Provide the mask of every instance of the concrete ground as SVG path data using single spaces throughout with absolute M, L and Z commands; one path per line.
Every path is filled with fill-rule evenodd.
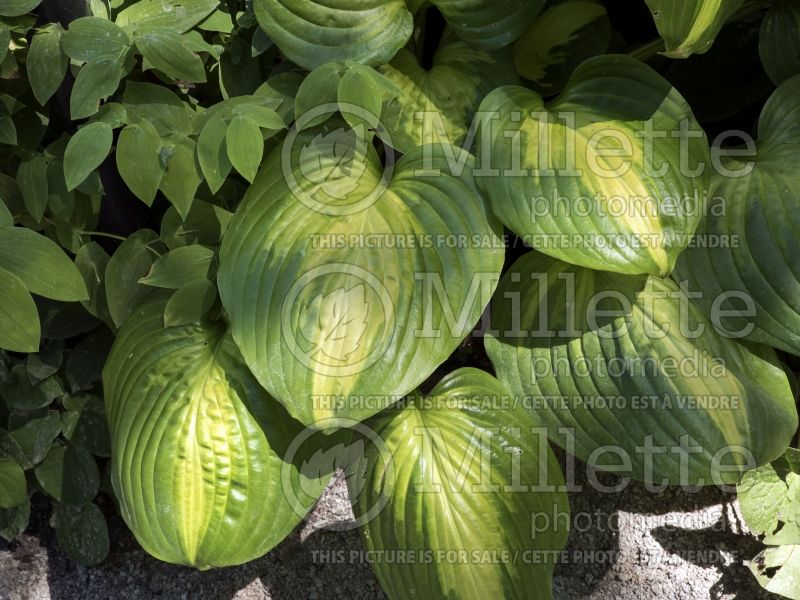
M 291 536 L 265 557 L 240 567 L 204 572 L 165 564 L 143 553 L 119 517 L 111 517 L 112 551 L 106 563 L 94 568 L 80 568 L 61 555 L 47 521 L 48 503 L 36 502 L 30 529 L 13 544 L 0 544 L 0 600 L 156 600 L 235 600 L 340 598 L 357 600 L 385 598 L 367 563 L 327 564 L 321 559 L 333 550 L 358 551 L 362 546 L 357 532 L 336 527 L 353 519 L 343 479 L 335 479 L 309 518 Z M 691 494 L 671 487 L 656 496 L 635 483 L 619 494 L 601 494 L 587 487 L 579 468 L 576 482 L 585 486 L 584 492 L 570 494 L 573 523 L 564 562 L 555 570 L 554 591 L 555 600 L 641 600 L 778 599 L 760 589 L 743 562 L 758 553 L 760 543 L 746 531 L 734 498 L 710 487 Z

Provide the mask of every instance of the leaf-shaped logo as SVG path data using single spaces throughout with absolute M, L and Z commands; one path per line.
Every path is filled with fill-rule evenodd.
M 365 173 L 367 164 L 365 157 L 367 149 L 366 130 L 362 124 L 352 129 L 339 128 L 327 133 L 319 133 L 309 143 L 302 146 L 299 153 L 299 167 L 301 175 L 313 186 L 304 192 L 312 196 L 319 192 L 338 200 L 343 200 L 357 189 L 360 179 Z
M 332 359 L 344 362 L 359 348 L 359 343 L 366 330 L 370 304 L 367 302 L 365 285 L 362 283 L 347 290 L 343 287 L 326 294 L 321 293 L 314 297 L 310 303 L 301 307 L 300 314 L 300 331 L 304 338 L 314 345 L 307 355 L 313 356 L 320 352 Z

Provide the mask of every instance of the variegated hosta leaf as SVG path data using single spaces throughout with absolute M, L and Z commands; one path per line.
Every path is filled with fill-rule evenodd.
M 414 389 L 453 351 L 478 320 L 496 284 L 504 253 L 498 223 L 487 215 L 481 198 L 471 181 L 472 156 L 449 147 L 425 147 L 403 157 L 390 171 L 381 173 L 374 150 L 366 144 L 366 132 L 346 129 L 308 130 L 288 137 L 284 147 L 272 153 L 237 211 L 222 241 L 218 282 L 222 301 L 231 321 L 233 335 L 247 363 L 262 385 L 298 419 L 309 425 L 324 419 L 365 419 Z M 450 175 L 443 156 L 447 150 L 465 166 L 463 179 Z
M 796 75 L 800 75 L 800 5 L 794 0 L 776 0 L 771 6 L 762 23 L 759 38 L 759 54 L 765 70 L 774 84 L 779 84 Z
M 234 343 L 223 324 L 206 322 L 163 329 L 164 302 L 156 300 L 137 310 L 121 329 L 104 369 L 104 386 L 113 457 L 112 479 L 123 517 L 144 549 L 161 560 L 203 569 L 243 563 L 262 555 L 288 535 L 317 497 L 285 495 L 283 469 L 290 469 L 288 480 L 301 484 L 300 489 L 321 493 L 326 482 L 306 479 L 294 464 L 284 462 L 284 450 L 295 432 L 287 413 L 261 389 L 244 364 Z
M 800 102 L 800 76 L 796 76 L 780 86 L 764 107 L 759 123 L 759 136 L 755 155 L 722 157 L 722 168 L 712 178 L 711 205 L 697 232 L 696 243 L 679 259 L 674 276 L 679 283 L 685 282 L 695 301 L 715 323 L 731 334 L 773 346 L 800 356 Z
M 744 470 L 769 462 L 783 452 L 798 427 L 797 411 L 788 380 L 771 349 L 749 348 L 716 332 L 711 324 L 670 279 L 627 276 L 575 267 L 534 252 L 527 254 L 512 266 L 501 282 L 491 309 L 491 334 L 485 346 L 500 379 L 516 394 L 541 402 L 538 413 L 547 424 L 553 441 L 565 446 L 583 461 L 647 481 L 692 485 L 736 481 Z
M 496 49 L 509 45 L 521 35 L 542 9 L 545 4 L 544 0 L 505 0 L 501 2 L 494 0 L 430 0 L 439 9 L 458 36 L 472 47 L 484 49 Z
M 659 32 L 666 45 L 665 55 L 674 58 L 686 58 L 695 53 L 700 54 L 705 53 L 711 46 L 719 31 L 725 23 L 743 4 L 745 0 L 645 0 L 650 9 Z
M 485 98 L 479 109 L 479 135 L 476 180 L 487 195 L 493 212 L 529 245 L 555 257 L 585 267 L 632 274 L 647 273 L 663 275 L 671 271 L 679 253 L 687 246 L 704 210 L 709 154 L 706 138 L 684 99 L 667 81 L 645 64 L 624 55 L 606 55 L 587 60 L 576 70 L 564 92 L 548 104 L 536 93 L 518 86 L 499 87 Z
M 568 81 L 571 74 L 580 63 L 589 58 L 603 53 L 607 50 L 611 37 L 611 26 L 604 6 L 598 2 L 587 0 L 566 0 L 552 6 L 534 20 L 530 27 L 517 41 L 514 47 L 514 64 L 518 73 L 533 83 L 535 90 L 544 95 L 554 95 L 561 91 Z
M 404 154 L 425 143 L 447 143 L 460 146 L 468 136 L 475 111 L 486 93 L 498 86 L 517 82 L 517 78 L 507 60 L 498 60 L 496 56 L 485 51 L 472 49 L 462 41 L 451 39 L 442 44 L 434 55 L 432 67 L 428 70 L 422 67 L 413 53 L 402 48 L 390 63 L 380 68 L 381 72 L 397 85 L 402 94 L 384 110 L 383 121 L 391 136 L 391 144 Z
M 290 60 L 310 70 L 326 62 L 353 61 L 371 65 L 387 63 L 409 39 L 413 30 L 413 19 L 403 0 L 362 0 L 356 3 L 346 0 L 254 0 L 253 4 L 258 22 L 277 46 Z
M 372 565 L 389 598 L 550 599 L 554 558 L 566 543 L 569 512 L 561 469 L 545 440 L 546 433 L 531 412 L 508 403 L 510 396 L 506 388 L 487 373 L 467 367 L 445 377 L 427 397 L 413 396 L 402 409 L 392 409 L 374 425 L 392 459 L 387 465 L 371 443 L 367 456 L 364 487 L 353 506 L 359 518 L 385 503 L 384 508 L 361 528 L 365 548 L 376 556 L 414 556 L 415 562 L 377 561 Z M 530 523 L 540 524 L 533 533 Z

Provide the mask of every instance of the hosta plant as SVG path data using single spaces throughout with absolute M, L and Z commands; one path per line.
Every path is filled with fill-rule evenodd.
M 163 561 L 203 569 L 243 564 L 275 548 L 304 520 L 336 471 L 344 474 L 365 551 L 388 559 L 374 562 L 374 572 L 389 598 L 552 598 L 552 577 L 568 537 L 570 517 L 566 481 L 552 444 L 594 468 L 652 484 L 738 487 L 744 519 L 767 547 L 749 563 L 756 580 L 769 591 L 800 599 L 796 373 L 800 362 L 800 11 L 794 1 L 724 0 L 363 0 L 0 0 L 0 536 L 12 541 L 28 527 L 32 506 L 47 511 L 62 550 L 82 565 L 98 564 L 110 550 L 107 520 L 120 516 L 144 550 Z

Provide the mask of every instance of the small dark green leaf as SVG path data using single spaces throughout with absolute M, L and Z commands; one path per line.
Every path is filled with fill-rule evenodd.
M 93 499 L 99 489 L 100 475 L 95 460 L 87 450 L 70 444 L 66 447 L 59 445 L 54 445 L 50 450 L 42 463 L 35 468 L 36 479 L 44 490 L 52 497 L 61 502 L 74 506 L 83 504 Z
M 103 60 L 88 63 L 81 68 L 77 75 L 70 99 L 70 113 L 73 120 L 85 118 L 97 113 L 100 102 L 114 93 L 119 85 L 121 74 L 120 64 L 115 60 Z
M 91 172 L 99 166 L 110 152 L 113 140 L 113 132 L 111 127 L 103 122 L 94 122 L 83 127 L 69 140 L 64 157 L 64 174 L 68 190 L 73 190 L 85 180 Z
M 57 373 L 63 363 L 64 353 L 64 345 L 62 340 L 49 340 L 39 352 L 28 355 L 26 361 L 26 370 L 30 381 L 34 384 L 38 383 Z
M 13 217 L 11 213 L 7 207 L 2 201 L 2 194 L 0 191 L 0 227 L 9 227 L 13 226 L 14 222 Z
M 199 245 L 193 245 L 175 249 L 160 257 L 153 265 L 147 277 L 140 280 L 142 284 L 170 289 L 177 289 L 200 279 L 207 279 L 212 261 L 214 257 L 214 251 Z
M 108 307 L 105 285 L 105 274 L 110 257 L 96 242 L 90 242 L 79 249 L 75 259 L 75 264 L 82 276 L 89 295 L 89 299 L 81 302 L 88 312 L 108 323 L 113 324 Z
M 344 70 L 344 66 L 339 63 L 326 63 L 316 68 L 304 79 L 299 88 L 295 100 L 295 115 L 298 119 L 308 111 L 315 110 L 314 116 L 309 116 L 301 120 L 302 128 L 306 129 L 321 124 L 336 112 L 337 94 Z
M 203 62 L 201 58 L 183 45 L 181 36 L 171 31 L 153 31 L 136 38 L 136 45 L 143 56 L 143 70 L 155 69 L 178 81 L 197 82 L 206 82 L 206 77 Z
M 13 367 L 11 371 L 0 384 L 0 394 L 9 408 L 25 411 L 33 411 L 48 406 L 58 397 L 64 393 L 57 379 L 51 378 L 37 385 L 31 383 L 25 364 L 18 364 Z
M 130 41 L 126 33 L 119 27 L 108 20 L 96 17 L 85 17 L 73 21 L 61 39 L 61 44 L 64 51 L 68 56 L 76 60 L 89 62 L 96 61 L 110 61 L 118 64 L 127 52 L 130 46 Z
M 63 403 L 67 410 L 62 415 L 62 427 L 64 437 L 74 444 L 98 456 L 110 456 L 110 440 L 106 416 L 102 399 L 93 396 L 82 394 L 83 395 L 66 397 Z
M 88 333 L 86 337 L 76 344 L 67 357 L 65 368 L 65 376 L 70 390 L 74 392 L 91 389 L 101 378 L 103 365 L 113 342 L 114 337 L 111 331 L 105 327 L 100 327 Z
M 33 36 L 27 57 L 26 68 L 33 92 L 39 104 L 44 105 L 56 91 L 63 80 L 70 60 L 61 50 L 61 37 L 64 29 L 56 23 L 45 27 Z
M 33 158 L 20 163 L 17 173 L 17 181 L 22 194 L 26 210 L 37 222 L 41 221 L 47 206 L 48 194 L 47 161 L 43 155 L 38 155 Z
M 275 110 L 263 105 L 251 103 L 243 103 L 237 105 L 234 109 L 234 114 L 237 115 L 247 116 L 257 123 L 259 127 L 271 130 L 278 130 L 285 129 L 286 126 L 283 120 Z
M 12 541 L 27 528 L 29 522 L 30 512 L 30 502 L 26 499 L 23 503 L 14 507 L 7 509 L 0 509 L 0 536 L 9 542 Z
M 376 79 L 378 75 L 372 68 L 362 65 L 351 65 L 343 76 L 337 91 L 337 99 L 342 115 L 351 127 L 363 126 L 367 128 L 375 128 L 379 125 L 382 105 L 382 90 Z
M 149 206 L 153 201 L 165 172 L 165 168 L 160 158 L 162 143 L 158 132 L 149 120 L 140 120 L 125 127 L 120 134 L 117 145 L 116 156 L 117 165 L 121 176 L 133 193 Z
M 43 415 L 34 416 L 21 425 L 10 430 L 10 436 L 17 445 L 30 465 L 39 464 L 45 457 L 55 439 L 61 431 L 61 423 L 58 411 L 49 410 Z
M 0 348 L 20 352 L 34 352 L 38 350 L 40 335 L 40 325 L 36 306 L 30 294 L 19 277 L 0 267 Z
M 12 272 L 21 279 L 30 292 L 53 300 L 72 301 L 86 300 L 89 296 L 80 273 L 74 264 L 55 242 L 31 230 L 19 227 L 0 229 L 0 267 Z
M 4 117 L 0 116 L 0 144 L 12 145 L 16 145 L 18 141 L 17 136 L 16 127 L 11 117 L 9 116 Z
M 0 458 L 0 508 L 5 509 L 11 508 L 24 503 L 28 500 L 26 479 L 23 470 L 17 462 L 8 458 Z
M 56 532 L 56 536 L 59 544 L 68 555 L 76 562 L 85 566 L 93 566 L 103 561 L 108 554 L 109 548 L 108 528 L 105 518 L 99 508 L 93 502 L 76 507 L 59 504 L 54 505 L 52 524 Z
M 207 122 L 200 133 L 197 146 L 198 160 L 211 192 L 216 193 L 222 185 L 229 173 L 232 166 L 228 156 L 226 144 L 227 126 L 221 114 L 217 114 Z
M 166 170 L 160 185 L 160 189 L 178 211 L 183 218 L 187 215 L 192 205 L 198 188 L 203 179 L 196 155 L 196 141 L 182 134 L 176 133 L 161 141 L 169 151 L 169 156 L 166 166 Z
M 192 123 L 195 113 L 189 104 L 164 86 L 143 82 L 127 81 L 125 87 L 125 91 L 123 95 L 123 102 L 127 111 L 129 123 L 141 120 L 148 120 L 155 126 L 160 135 L 165 136 L 173 132 L 179 132 L 188 134 L 192 132 Z
M 184 325 L 200 320 L 212 307 L 217 297 L 217 290 L 215 284 L 207 279 L 201 279 L 190 283 L 179 289 L 171 296 L 165 307 L 164 320 L 165 327 Z
M 30 12 L 40 4 L 41 0 L 3 0 L 0 4 L 0 16 L 11 17 L 20 16 Z
M 231 163 L 246 179 L 252 183 L 260 165 L 263 155 L 264 141 L 258 124 L 248 116 L 238 115 L 232 119 L 227 129 L 226 142 L 228 157 Z
M 116 23 L 121 26 L 137 32 L 170 30 L 176 33 L 183 33 L 189 30 L 219 7 L 219 0 L 140 0 L 128 6 L 117 15 Z M 225 15 L 230 21 L 229 16 Z
M 148 274 L 152 265 L 158 257 L 155 253 L 155 244 L 158 240 L 158 236 L 152 230 L 144 229 L 136 232 L 120 245 L 108 262 L 105 274 L 106 289 L 109 311 L 115 325 L 120 326 L 140 303 L 153 291 L 150 287 L 140 284 L 139 280 Z
M 197 243 L 207 245 L 214 245 L 219 244 L 233 214 L 219 206 L 198 199 L 193 204 L 185 219 L 180 216 L 174 208 L 166 212 L 161 225 L 161 238 L 170 249 Z

